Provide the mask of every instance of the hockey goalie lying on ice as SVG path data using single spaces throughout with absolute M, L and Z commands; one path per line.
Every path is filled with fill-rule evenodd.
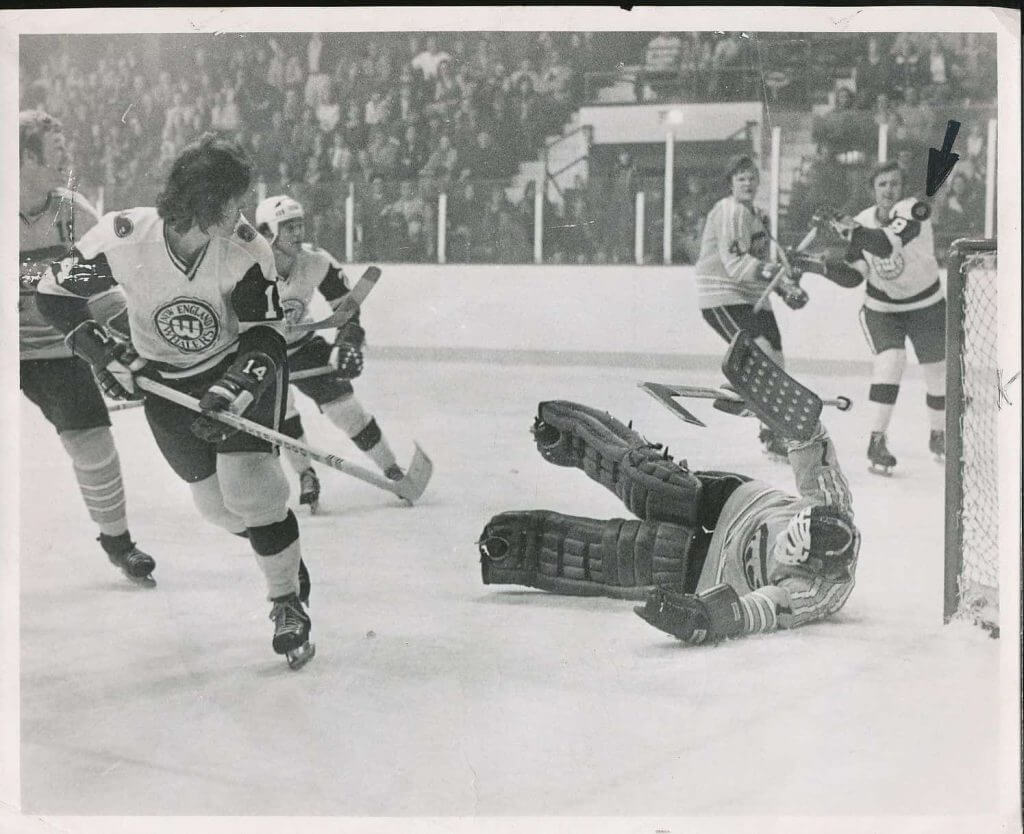
M 608 413 L 570 401 L 542 402 L 532 430 L 540 455 L 557 466 L 577 467 L 618 496 L 639 520 L 599 520 L 540 510 L 505 512 L 490 519 L 478 541 L 484 584 L 517 584 L 563 594 L 646 600 L 635 612 L 655 627 L 691 644 L 801 625 L 827 617 L 841 609 L 852 592 L 860 537 L 853 521 L 848 485 L 838 465 L 833 444 L 821 422 L 808 441 L 788 441 L 788 456 L 795 473 L 799 497 L 735 472 L 692 471 Z

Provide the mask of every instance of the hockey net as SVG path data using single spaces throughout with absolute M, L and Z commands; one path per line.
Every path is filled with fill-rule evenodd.
M 999 555 L 998 428 L 999 393 L 997 263 L 996 240 L 961 240 L 952 243 L 948 265 L 947 281 L 946 504 L 946 554 L 944 620 L 962 619 L 974 622 L 998 637 Z

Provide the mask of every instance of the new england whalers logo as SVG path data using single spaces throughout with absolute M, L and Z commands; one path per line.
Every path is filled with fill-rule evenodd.
M 306 312 L 306 305 L 300 298 L 282 298 L 281 303 L 284 313 L 285 320 L 290 324 L 296 324 L 302 321 Z
M 165 340 L 183 352 L 192 353 L 200 352 L 210 347 L 216 340 L 219 333 L 219 323 L 216 314 L 210 305 L 197 299 L 176 299 L 158 309 L 154 317 L 156 327 Z
M 894 280 L 900 277 L 904 270 L 905 262 L 902 253 L 899 248 L 894 248 L 894 251 L 887 257 L 879 257 L 867 252 L 864 252 L 865 257 L 875 273 L 881 280 Z

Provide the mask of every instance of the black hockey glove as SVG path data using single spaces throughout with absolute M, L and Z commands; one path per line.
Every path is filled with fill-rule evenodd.
M 343 379 L 350 380 L 358 377 L 362 373 L 364 362 L 362 348 L 365 341 L 365 330 L 352 320 L 339 327 L 337 344 L 338 350 L 337 364 L 338 368 L 337 375 Z
M 117 400 L 131 400 L 142 398 L 134 383 L 134 375 L 145 367 L 147 361 L 140 357 L 129 342 L 119 340 L 95 321 L 89 319 L 75 328 L 65 337 L 65 342 L 74 355 L 84 358 L 90 364 L 97 381 L 106 397 Z
M 643 619 L 656 628 L 692 645 L 697 645 L 739 635 L 745 631 L 742 610 L 737 593 L 729 585 L 721 584 L 694 595 L 682 593 L 661 585 L 650 592 L 643 606 L 637 606 L 633 609 Z
M 277 375 L 277 365 L 270 356 L 260 351 L 250 351 L 235 358 L 221 379 L 212 384 L 200 399 L 199 406 L 203 412 L 225 412 L 244 417 L 266 390 L 275 384 Z M 238 430 L 219 421 L 214 417 L 203 414 L 193 421 L 191 428 L 195 435 L 208 443 L 219 443 L 234 435 Z

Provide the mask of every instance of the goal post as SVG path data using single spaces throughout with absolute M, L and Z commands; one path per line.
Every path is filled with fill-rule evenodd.
M 959 239 L 950 246 L 947 276 L 946 377 L 945 545 L 944 622 L 959 619 L 971 621 L 998 635 L 999 539 L 999 464 L 998 455 L 999 363 L 997 254 L 995 239 Z

